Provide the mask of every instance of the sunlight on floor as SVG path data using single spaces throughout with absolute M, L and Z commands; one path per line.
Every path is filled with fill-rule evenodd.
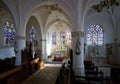
M 47 66 L 52 67 L 54 66 L 55 67 L 61 67 L 62 64 L 53 64 L 45 63 L 43 67 L 39 68 L 42 69 L 43 69 Z
M 45 66 L 52 66 L 57 67 L 63 65 L 61 64 L 45 64 Z

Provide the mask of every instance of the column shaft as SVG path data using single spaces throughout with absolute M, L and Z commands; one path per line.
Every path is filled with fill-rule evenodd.
M 16 38 L 16 52 L 17 50 L 16 56 L 16 60 L 15 65 L 21 65 L 22 64 L 21 55 L 21 50 L 24 49 L 26 44 L 25 45 L 26 42 L 25 37 L 20 36 Z
M 75 75 L 84 75 L 84 52 L 83 54 L 84 48 L 83 49 L 84 44 L 83 46 L 84 42 L 83 39 L 84 41 L 83 37 L 84 33 L 81 31 L 75 31 L 77 32 L 72 32 L 72 42 L 73 56 L 73 67 L 72 67 L 75 73 Z

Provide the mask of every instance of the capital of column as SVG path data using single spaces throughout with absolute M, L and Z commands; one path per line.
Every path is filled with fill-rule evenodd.
M 76 31 L 72 32 L 72 37 L 84 37 L 84 32 L 82 31 Z

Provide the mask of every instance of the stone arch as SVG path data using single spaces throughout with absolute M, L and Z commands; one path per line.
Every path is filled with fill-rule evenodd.
M 29 37 L 30 30 L 32 28 L 32 26 L 35 28 L 35 31 L 36 31 L 36 40 L 37 40 L 37 44 L 35 45 L 35 52 L 37 50 L 37 51 L 40 51 L 38 52 L 40 55 L 38 57 L 41 58 L 40 56 L 41 56 L 41 52 L 42 52 L 42 43 L 40 39 L 42 39 L 41 29 L 38 21 L 35 16 L 31 16 L 28 21 L 26 25 L 26 40 L 29 43 L 29 39 L 31 38 Z M 40 52 L 40 53 L 39 53 Z
M 40 25 L 41 26 L 41 29 L 42 31 L 41 31 L 42 32 L 42 38 L 41 41 L 44 41 L 44 43 L 43 43 L 43 47 L 46 46 L 45 40 L 46 41 L 46 35 L 45 35 L 46 34 L 46 29 L 47 28 L 46 25 L 48 25 L 49 24 L 49 21 L 48 24 L 46 23 L 49 19 L 48 19 L 49 14 L 48 13 L 46 18 L 44 18 L 45 21 L 43 22 L 43 20 L 41 18 L 43 18 L 43 17 L 38 14 L 39 12 L 36 12 L 39 9 L 40 10 L 40 8 L 46 6 L 47 8 L 46 3 L 50 4 L 48 2 L 45 3 L 44 5 L 44 2 L 43 3 L 39 3 L 39 4 L 33 7 L 31 6 L 32 9 L 31 10 L 29 10 L 29 13 L 27 13 L 29 15 L 27 16 L 26 21 L 29 19 L 28 17 L 32 16 L 32 15 L 35 16 L 37 19 L 38 20 L 39 24 L 42 24 Z M 66 24 L 69 25 L 69 26 L 71 29 L 70 29 L 72 31 L 72 23 L 71 23 L 72 21 L 71 20 L 72 17 L 70 18 L 70 16 L 69 15 L 73 16 L 70 13 L 69 14 L 65 11 L 66 8 L 63 8 L 64 6 L 62 6 L 63 4 L 61 6 L 60 3 L 57 3 L 57 2 L 52 2 L 52 4 L 56 5 L 55 3 L 57 3 L 58 5 L 60 5 L 60 8 L 58 8 L 58 11 L 63 13 L 62 14 L 66 17 L 67 21 L 65 21 L 60 18 L 60 21 L 63 21 L 63 24 L 65 22 Z M 50 21 L 50 24 L 51 22 L 58 21 L 56 19 L 54 19 L 52 21 Z M 46 52 L 46 49 L 45 50 L 43 50 L 43 54 Z M 43 14 L 46 15 L 46 14 Z M 26 24 L 27 22 L 25 23 Z M 63 7 L 61 8 L 61 7 Z M 49 12 L 48 12 L 49 13 Z M 25 14 L 26 15 L 26 14 Z
M 60 8 L 59 8 L 59 11 L 61 11 L 61 7 L 62 7 L 62 11 L 67 18 L 67 19 L 69 19 L 70 23 L 73 24 L 71 23 L 72 22 L 72 16 L 73 16 L 73 14 L 71 11 L 68 7 L 64 7 L 66 6 L 65 3 L 64 4 L 63 3 L 62 4 L 59 1 L 34 1 L 34 4 L 27 8 L 27 10 L 24 12 L 24 16 L 27 19 L 25 20 L 25 24 L 31 15 L 33 15 L 34 12 L 39 9 L 40 7 L 47 6 L 50 3 L 54 4 L 54 5 L 58 4 Z M 42 25 L 44 29 L 44 25 Z M 27 17 L 27 18 L 26 17 Z M 70 17 L 71 17 L 71 18 Z
M 46 30 L 46 33 L 48 29 L 49 31 L 50 26 L 57 22 L 66 23 L 64 24 L 68 25 L 68 27 L 69 27 L 71 32 L 72 32 L 72 28 L 71 24 L 70 24 L 67 22 L 63 20 L 59 19 L 56 19 L 48 23 L 46 27 L 45 26 Z
M 47 49 L 51 52 L 46 53 L 49 54 L 47 55 L 52 54 L 56 52 L 57 53 L 58 52 L 59 54 L 58 50 L 59 52 L 60 48 L 63 49 L 67 49 L 65 51 L 66 55 L 65 53 L 64 56 L 68 56 L 68 51 L 71 45 L 72 44 L 68 43 L 68 35 L 67 37 L 68 32 L 71 33 L 71 27 L 68 23 L 63 20 L 54 20 L 49 23 L 48 24 L 46 27 L 47 27 L 46 30 L 46 39 L 48 39 L 50 40 L 47 40 L 46 45 L 47 45 Z M 60 40 L 60 36 L 59 38 L 60 33 L 63 29 L 65 31 L 63 31 L 65 34 L 65 38 L 66 40 L 65 45 L 67 46 L 59 46 L 62 45 L 58 40 Z M 55 30 L 57 35 L 56 37 L 57 39 L 56 38 L 57 41 L 55 45 L 52 44 L 52 36 L 50 35 L 52 35 L 51 31 L 52 31 Z M 62 30 L 62 28 L 52 28 L 55 26 L 52 26 L 56 24 L 59 24 L 64 25 Z
M 9 23 L 14 25 L 14 26 L 16 29 L 15 25 L 16 27 L 15 22 L 15 21 L 13 16 L 10 10 L 7 6 L 3 1 L 4 0 L 1 0 L 0 3 L 0 32 L 1 36 L 0 37 L 1 37 L 0 42 L 0 46 L 4 46 L 4 36 L 3 32 L 4 32 L 3 28 L 4 28 L 6 22 L 10 22 Z

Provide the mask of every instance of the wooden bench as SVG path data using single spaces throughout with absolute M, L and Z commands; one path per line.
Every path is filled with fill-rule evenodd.
M 98 67 L 96 65 L 95 67 L 93 66 L 94 67 L 90 66 L 86 66 L 85 69 L 85 71 L 98 71 Z
M 90 66 L 88 67 L 94 67 L 94 63 L 91 62 L 93 61 L 84 61 L 85 68 L 86 67 Z
M 88 80 L 89 84 L 91 81 L 95 81 L 103 83 L 103 72 L 101 71 L 85 71 L 85 80 Z
M 38 63 L 38 69 L 42 69 L 40 68 L 44 67 L 44 60 L 40 60 Z
M 11 78 L 16 74 L 17 74 L 22 70 L 22 66 L 17 66 L 19 67 L 16 67 L 7 71 L 3 72 L 4 73 L 0 73 L 0 80 L 2 84 L 9 84 L 7 83 L 9 78 L 13 79 Z M 20 80 L 16 78 L 13 80 L 12 81 L 16 80 Z M 19 76 L 19 75 L 18 74 L 18 76 Z
M 71 82 L 71 84 L 88 84 L 89 83 L 88 80 L 85 80 L 85 76 L 72 76 L 72 79 L 70 80 Z
M 117 83 L 120 83 L 120 68 L 118 67 L 113 67 L 112 66 L 111 71 L 110 79 Z

